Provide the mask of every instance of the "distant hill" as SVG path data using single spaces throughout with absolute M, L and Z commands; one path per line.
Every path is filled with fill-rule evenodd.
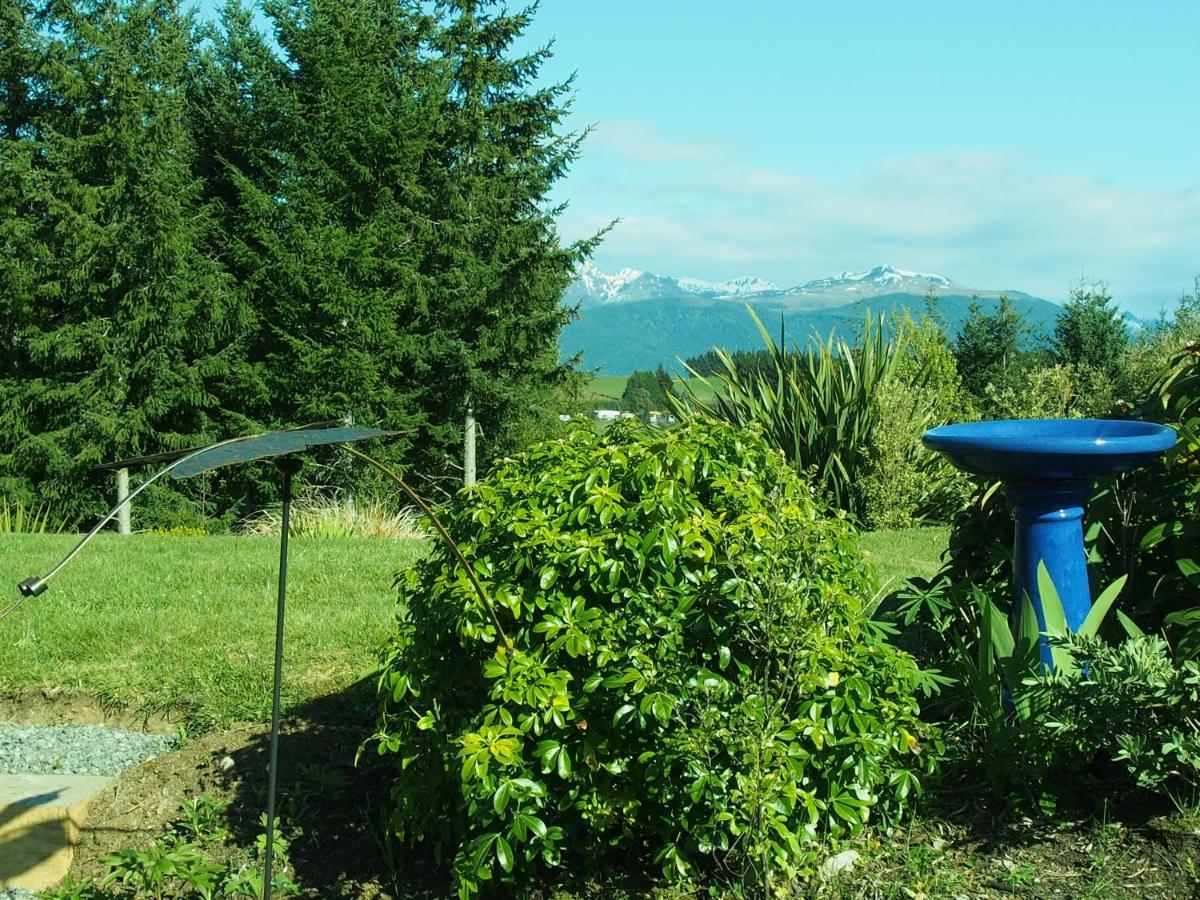
M 564 295 L 564 302 L 579 305 L 580 319 L 567 325 L 559 341 L 564 360 L 582 351 L 584 368 L 601 367 L 606 374 L 627 374 L 637 369 L 652 369 L 661 363 L 671 368 L 676 359 L 698 355 L 716 346 L 750 350 L 762 348 L 762 340 L 745 308 L 748 303 L 776 336 L 782 323 L 789 343 L 807 340 L 814 330 L 825 336 L 833 330 L 850 339 L 862 328 L 865 315 L 897 312 L 906 308 L 917 314 L 925 309 L 925 295 L 932 289 L 939 298 L 938 310 L 951 334 L 956 333 L 967 316 L 971 296 L 977 296 L 985 310 L 993 310 L 1004 293 L 1034 330 L 1049 334 L 1060 308 L 1057 304 L 1018 291 L 972 290 L 940 275 L 904 271 L 887 266 L 815 280 L 787 289 L 750 276 L 719 283 L 660 275 L 626 268 L 611 276 L 586 264 Z

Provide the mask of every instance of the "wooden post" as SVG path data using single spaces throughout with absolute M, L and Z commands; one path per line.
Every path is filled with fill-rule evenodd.
M 473 408 L 473 403 L 468 396 L 464 438 L 464 468 L 463 485 L 467 488 L 473 487 L 476 482 L 476 425 Z
M 127 468 L 121 468 L 116 471 L 116 489 L 118 504 L 129 495 L 129 473 Z M 126 503 L 119 510 L 117 516 L 117 532 L 122 535 L 131 535 L 131 513 L 130 504 Z

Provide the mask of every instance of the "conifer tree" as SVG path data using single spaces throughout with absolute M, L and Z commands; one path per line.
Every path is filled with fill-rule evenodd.
M 565 378 L 566 368 L 559 363 L 557 337 L 570 315 L 558 302 L 578 263 L 599 238 L 564 247 L 554 225 L 560 208 L 551 207 L 548 193 L 578 155 L 582 135 L 562 132 L 571 92 L 570 82 L 538 85 L 538 76 L 550 53 L 548 47 L 520 54 L 513 47 L 531 23 L 532 8 L 513 13 L 501 5 L 480 0 L 448 0 L 440 5 L 442 16 L 435 44 L 450 74 L 439 115 L 443 124 L 437 149 L 437 168 L 430 172 L 431 216 L 437 224 L 437 240 L 429 249 L 427 291 L 435 298 L 432 345 L 448 388 L 434 417 L 454 421 L 465 396 L 472 396 L 491 453 L 506 450 L 507 428 Z
M 954 354 L 964 387 L 976 398 L 982 398 L 989 383 L 1001 386 L 1016 373 L 1019 360 L 1020 341 L 1028 329 L 1021 315 L 1013 307 L 1009 298 L 1002 295 L 994 312 L 986 313 L 978 299 L 973 297 L 970 303 L 968 316 L 954 342 Z
M 225 275 L 199 249 L 209 244 L 208 221 L 190 165 L 193 147 L 185 125 L 183 83 L 191 45 L 188 22 L 168 0 L 51 0 L 38 32 L 49 37 L 39 73 L 41 102 L 36 123 L 39 160 L 23 188 L 23 217 L 39 231 L 38 268 L 28 303 L 11 312 L 10 364 L 0 394 L 5 400 L 0 469 L 31 484 L 65 516 L 93 514 L 106 506 L 104 489 L 83 490 L 89 466 L 113 457 L 191 445 L 212 435 L 212 417 L 219 414 L 219 382 L 234 351 Z
M 3 330 L 3 360 L 0 364 L 0 495 L 30 499 L 32 484 L 3 463 L 9 447 L 3 436 L 22 427 L 21 407 L 24 391 L 20 361 L 23 336 L 16 325 L 30 318 L 41 260 L 46 258 L 41 225 L 28 206 L 39 141 L 37 115 L 42 47 L 34 25 L 34 7 L 24 0 L 0 0 L 0 321 L 6 326 Z
M 249 359 L 264 387 L 263 401 L 246 415 L 277 425 L 351 417 L 359 423 L 414 431 L 424 424 L 422 394 L 433 380 L 418 324 L 426 304 L 420 273 L 430 223 L 414 207 L 422 192 L 420 169 L 431 132 L 439 126 L 422 79 L 430 65 L 420 50 L 431 20 L 406 4 L 369 0 L 275 0 L 265 6 L 278 43 L 273 49 L 253 29 L 248 11 L 229 5 L 197 76 L 197 123 L 211 195 L 223 211 L 228 264 L 256 321 Z M 384 454 L 399 455 L 410 447 L 408 438 L 388 444 Z
M 1129 344 L 1129 333 L 1124 319 L 1104 286 L 1082 284 L 1072 290 L 1069 299 L 1055 320 L 1053 351 L 1055 358 L 1062 363 L 1090 368 L 1108 379 L 1116 379 Z

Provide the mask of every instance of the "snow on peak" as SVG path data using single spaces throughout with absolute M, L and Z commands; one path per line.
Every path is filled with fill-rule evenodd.
M 881 284 L 897 283 L 909 278 L 922 279 L 948 285 L 950 280 L 937 274 L 916 272 L 898 269 L 890 265 L 886 264 L 873 267 L 867 271 L 854 273 L 844 272 L 839 276 L 838 280 L 855 282 L 868 281 Z
M 714 296 L 740 296 L 749 294 L 781 290 L 780 286 L 759 277 L 747 275 L 720 282 L 709 281 L 687 277 L 683 277 L 676 279 L 680 288 L 690 293 Z
M 614 299 L 626 285 L 645 274 L 642 270 L 626 267 L 619 270 L 616 274 L 610 275 L 603 272 L 590 262 L 585 262 L 579 267 L 578 276 L 588 294 L 597 295 L 609 300 Z
M 792 290 L 799 293 L 809 293 L 836 290 L 850 291 L 861 294 L 882 287 L 894 287 L 903 286 L 911 291 L 919 285 L 903 285 L 907 281 L 914 280 L 925 283 L 925 287 L 949 287 L 953 282 L 941 275 L 904 270 L 888 265 L 879 265 L 865 271 L 855 272 L 843 272 L 839 275 L 827 277 L 807 282 Z

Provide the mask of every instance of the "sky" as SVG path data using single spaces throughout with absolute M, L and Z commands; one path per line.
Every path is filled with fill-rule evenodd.
M 903 2 L 710 2 L 706 0 L 542 0 L 524 47 L 553 39 L 555 56 L 542 70 L 546 81 L 575 76 L 571 128 L 592 127 L 576 165 L 554 194 L 570 204 L 559 225 L 563 237 L 575 240 L 619 218 L 593 259 L 605 272 L 627 267 L 716 280 L 753 274 L 785 285 L 880 264 L 944 275 L 972 288 L 1020 290 L 1060 302 L 1081 279 L 1103 281 L 1126 309 L 1148 316 L 1192 288 L 1200 266 L 1200 2 Z
M 882 264 L 943 275 L 971 288 L 1018 290 L 1061 302 L 1080 281 L 1104 282 L 1123 307 L 1148 317 L 1193 288 L 1200 260 L 1200 0 L 983 2 L 759 0 L 541 0 L 522 50 L 553 41 L 554 57 L 543 67 L 543 83 L 575 77 L 570 129 L 592 128 L 572 172 L 557 185 L 553 199 L 569 203 L 558 225 L 565 240 L 582 238 L 619 219 L 593 258 L 605 272 L 627 267 L 716 281 L 751 274 L 785 285 Z

